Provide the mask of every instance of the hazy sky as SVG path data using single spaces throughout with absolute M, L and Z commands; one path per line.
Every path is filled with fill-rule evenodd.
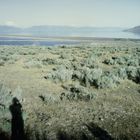
M 57 25 L 88 26 L 110 26 L 125 27 L 129 27 L 133 26 L 140 25 L 140 0 L 0 0 L 0 24 L 9 25 L 16 25 L 21 27 L 25 27 L 35 25 Z

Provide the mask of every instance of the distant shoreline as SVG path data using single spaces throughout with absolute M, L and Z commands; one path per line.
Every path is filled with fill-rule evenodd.
M 140 39 L 134 38 L 120 38 L 122 37 L 118 38 L 104 37 L 86 37 L 72 36 L 73 37 L 69 36 L 39 36 L 23 35 L 0 35 L 1 39 L 3 37 L 11 38 L 15 37 L 13 38 L 21 39 L 19 38 L 24 39 L 38 40 L 42 41 L 40 40 L 44 41 L 42 40 L 48 40 L 53 41 L 57 40 L 62 41 L 60 40 L 71 41 L 89 41 L 87 42 L 92 41 L 124 41 L 128 40 L 133 41 L 140 41 Z

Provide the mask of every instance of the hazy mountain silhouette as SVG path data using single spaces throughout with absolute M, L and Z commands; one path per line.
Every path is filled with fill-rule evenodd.
M 114 27 L 80 27 L 66 26 L 62 26 L 46 25 L 34 26 L 27 28 L 22 28 L 10 26 L 4 26 L 0 25 L 0 35 L 25 35 L 42 36 L 65 36 L 69 35 L 67 36 L 78 35 L 85 35 L 96 32 L 113 32 L 120 31 L 124 30 L 122 28 Z
M 140 26 L 137 26 L 126 30 L 125 31 L 134 33 L 139 34 L 140 34 Z
M 12 26 L 0 25 L 0 35 L 4 35 L 13 34 L 17 34 L 22 33 L 23 30 L 20 28 Z

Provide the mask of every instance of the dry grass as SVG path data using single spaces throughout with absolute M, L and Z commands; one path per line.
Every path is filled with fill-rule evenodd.
M 68 70 L 75 70 L 80 71 L 83 67 L 87 67 L 91 70 L 97 67 L 101 68 L 103 72 L 116 70 L 121 67 L 128 67 L 127 64 L 119 65 L 121 64 L 109 65 L 102 62 L 105 60 L 114 57 L 121 57 L 129 55 L 134 59 L 139 59 L 140 53 L 140 47 L 139 49 L 140 42 L 122 41 L 115 41 L 109 42 L 105 41 L 103 42 L 98 42 L 91 44 L 87 44 L 87 49 L 83 46 L 67 47 L 56 47 L 52 48 L 42 47 L 13 47 L 9 46 L 5 47 L 0 47 L 0 60 L 4 61 L 4 65 L 0 65 L 0 76 L 1 82 L 11 89 L 12 91 L 19 86 L 21 87 L 24 100 L 22 104 L 26 115 L 25 123 L 25 127 L 29 131 L 31 139 L 35 139 L 37 132 L 40 138 L 44 136 L 48 139 L 103 139 L 98 134 L 98 133 L 109 139 L 136 139 L 136 140 L 140 139 L 140 105 L 139 101 L 140 97 L 140 88 L 139 83 L 126 77 L 125 79 L 119 78 L 119 84 L 114 87 L 98 89 L 95 84 L 85 84 L 85 82 L 80 79 L 65 79 L 65 81 L 61 81 L 57 76 L 54 78 L 48 78 L 47 75 L 56 71 L 61 64 Z M 93 94 L 93 99 L 87 101 L 83 100 L 69 100 L 67 99 L 61 100 L 60 96 L 62 92 L 71 94 L 71 90 L 63 88 L 78 84 Z M 30 62 L 29 66 L 25 68 L 26 62 Z M 41 67 L 34 65 L 34 63 L 39 63 Z M 2 55 L 9 59 L 3 59 Z M 46 99 L 44 100 L 38 96 L 41 96 Z M 3 126 L 1 124 L 0 128 L 4 128 L 4 123 Z M 8 62 L 14 60 L 12 64 Z M 139 66 L 135 66 L 133 67 L 139 68 Z M 83 93 L 81 89 L 79 93 Z M 17 59 L 14 59 L 16 55 Z M 42 62 L 45 60 L 45 64 Z M 78 90 L 73 92 L 79 92 Z M 10 121 L 8 126 L 10 127 Z

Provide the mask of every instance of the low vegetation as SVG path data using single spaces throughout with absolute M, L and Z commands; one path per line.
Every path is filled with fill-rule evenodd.
M 0 46 L 0 80 L 1 78 L 0 87 L 0 131 L 5 133 L 0 133 L 4 136 L 10 136 L 11 132 L 11 116 L 9 111 L 9 107 L 14 97 L 18 98 L 23 107 L 23 116 L 25 124 L 25 129 L 26 139 L 35 140 L 58 139 L 58 140 L 69 139 L 77 140 L 104 139 L 130 140 L 134 139 L 136 140 L 140 139 L 140 103 L 139 105 L 140 91 L 140 41 L 128 40 L 115 40 L 110 41 L 94 41 L 82 45 L 70 46 L 43 47 L 35 46 L 23 46 L 18 47 L 10 46 Z

